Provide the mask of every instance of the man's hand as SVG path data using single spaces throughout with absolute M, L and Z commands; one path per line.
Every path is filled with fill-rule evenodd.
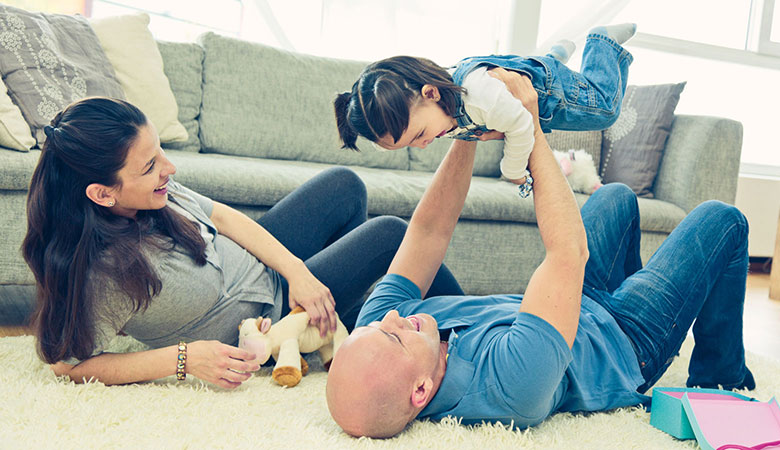
M 533 116 L 535 120 L 538 120 L 539 113 L 538 102 L 538 95 L 531 82 L 531 79 L 517 72 L 509 71 L 500 67 L 489 68 L 488 74 L 493 77 L 503 82 L 512 95 L 523 103 L 523 105 Z

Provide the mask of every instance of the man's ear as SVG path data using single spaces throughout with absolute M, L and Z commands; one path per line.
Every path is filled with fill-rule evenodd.
M 439 91 L 437 87 L 429 84 L 425 84 L 421 89 L 421 94 L 423 98 L 432 100 L 438 102 L 441 97 Z
M 85 191 L 86 196 L 92 201 L 98 205 L 111 208 L 115 203 L 115 189 L 97 183 L 93 183 L 88 185 Z
M 425 407 L 431 398 L 432 390 L 433 386 L 433 382 L 431 378 L 427 378 L 419 380 L 415 383 L 415 388 L 411 396 L 411 403 L 415 409 Z

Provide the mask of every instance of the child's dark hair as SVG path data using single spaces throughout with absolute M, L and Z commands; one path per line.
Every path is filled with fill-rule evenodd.
M 339 94 L 334 101 L 334 106 L 339 135 L 344 144 L 342 148 L 357 150 L 356 141 L 359 135 L 375 142 L 388 133 L 397 142 L 408 126 L 410 110 L 420 96 L 422 87 L 427 84 L 438 88 L 441 98 L 438 102 L 448 115 L 454 116 L 457 96 L 465 92 L 463 88 L 455 84 L 447 71 L 430 60 L 423 58 L 407 56 L 396 56 L 369 64 L 354 84 L 351 91 Z

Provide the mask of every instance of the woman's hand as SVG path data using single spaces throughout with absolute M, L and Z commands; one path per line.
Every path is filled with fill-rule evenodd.
M 302 307 L 309 315 L 311 325 L 315 326 L 320 330 L 320 334 L 323 338 L 329 330 L 335 332 L 337 324 L 337 316 L 335 310 L 335 301 L 329 289 L 312 274 L 304 264 L 293 275 L 286 277 L 289 285 L 289 305 L 291 310 L 298 306 Z
M 253 372 L 259 370 L 259 365 L 246 362 L 256 359 L 255 355 L 245 350 L 215 341 L 201 341 L 190 342 L 187 347 L 187 358 L 185 366 L 186 373 L 224 388 L 232 389 L 237 387 L 250 378 Z

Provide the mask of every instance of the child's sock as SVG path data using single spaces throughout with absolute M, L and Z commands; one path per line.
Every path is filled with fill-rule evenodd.
M 575 49 L 575 43 L 571 41 L 567 40 L 562 40 L 555 43 L 551 48 L 548 54 L 559 61 L 564 64 L 568 61 L 572 54 Z
M 624 24 L 619 24 L 607 26 L 599 26 L 590 30 L 590 33 L 595 34 L 605 35 L 616 41 L 619 44 L 623 44 L 635 34 L 637 28 L 635 23 L 622 23 Z

